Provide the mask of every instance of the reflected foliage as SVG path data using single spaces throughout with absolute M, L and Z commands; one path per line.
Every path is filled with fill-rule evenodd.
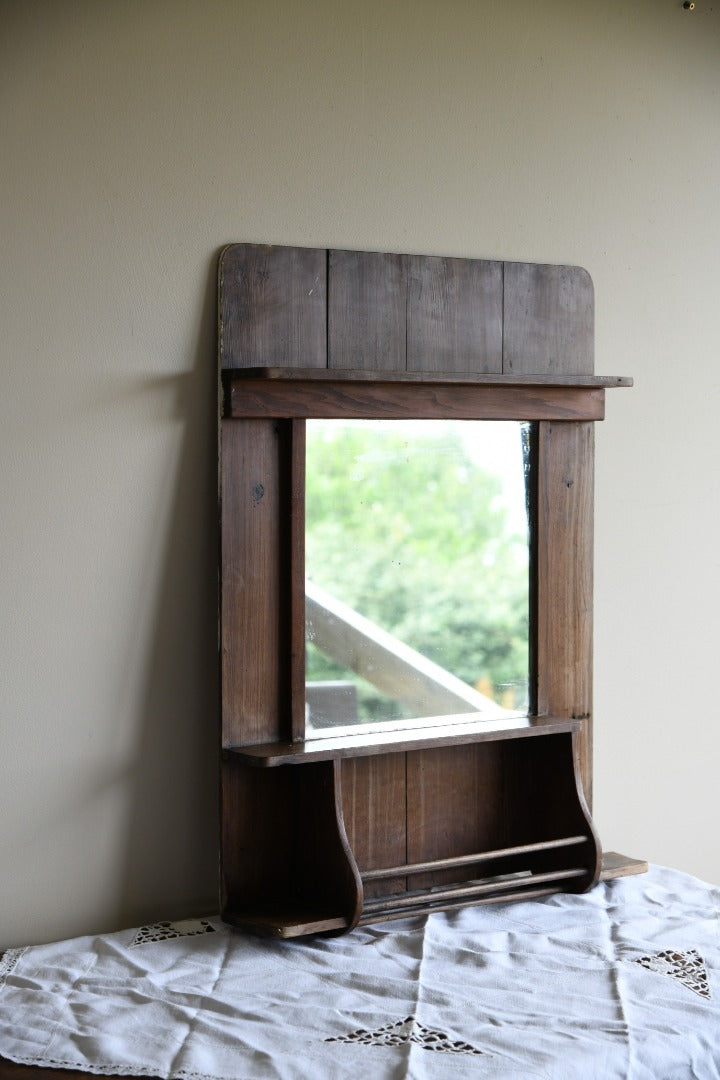
M 528 668 L 528 549 L 526 533 L 512 524 L 502 497 L 503 480 L 473 459 L 459 427 L 423 425 L 410 438 L 405 431 L 365 423 L 322 429 L 308 427 L 307 478 L 306 565 L 311 579 L 430 659 L 508 708 L 523 707 Z M 308 646 L 308 681 L 346 678 L 347 673 L 312 646 Z M 359 688 L 361 719 L 370 715 L 381 695 L 366 684 Z

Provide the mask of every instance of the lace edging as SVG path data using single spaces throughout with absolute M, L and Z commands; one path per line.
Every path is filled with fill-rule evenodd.
M 0 989 L 4 986 L 7 977 L 14 969 L 18 962 L 27 950 L 27 946 L 22 948 L 17 948 L 9 949 L 0 954 Z

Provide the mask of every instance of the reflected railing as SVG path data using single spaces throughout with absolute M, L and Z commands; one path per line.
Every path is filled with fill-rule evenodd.
M 406 726 L 435 725 L 440 717 L 452 716 L 456 720 L 498 719 L 516 715 L 415 650 L 314 583 L 306 581 L 306 618 L 307 636 L 314 646 L 394 701 L 413 718 L 405 721 Z M 361 723 L 358 718 L 356 683 L 351 680 L 334 679 L 306 683 L 306 737 L 313 738 L 398 728 L 398 721 Z

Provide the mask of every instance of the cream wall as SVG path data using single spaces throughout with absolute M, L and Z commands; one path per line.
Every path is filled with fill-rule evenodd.
M 690 15 L 677 0 L 363 0 L 47 0 L 7 0 L 0 4 L 1 514 L 0 523 L 0 947 L 210 910 L 215 898 L 215 778 L 214 269 L 220 245 L 239 240 L 583 264 L 596 282 L 598 372 L 635 375 L 637 389 L 612 392 L 597 440 L 596 673 L 596 815 L 604 844 L 720 882 L 717 665 L 720 568 L 716 531 L 720 509 L 715 424 L 720 392 L 718 296 L 720 292 L 720 7 L 700 0 Z

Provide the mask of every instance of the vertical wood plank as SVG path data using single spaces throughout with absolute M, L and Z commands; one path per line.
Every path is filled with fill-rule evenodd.
M 408 256 L 408 370 L 423 371 L 502 373 L 502 341 L 503 287 L 502 262 L 427 256 Z
M 407 856 L 410 863 L 474 853 L 504 846 L 506 837 L 505 774 L 505 748 L 503 744 L 490 742 L 484 745 L 450 747 L 407 752 L 408 823 Z M 470 866 L 464 871 L 456 869 L 412 876 L 408 887 L 418 888 L 474 876 L 476 869 Z
M 538 434 L 537 609 L 537 701 L 539 714 L 576 717 L 584 720 L 579 742 L 580 768 L 585 795 L 590 806 L 592 794 L 592 745 L 593 537 L 594 428 L 592 422 L 541 422 Z
M 221 256 L 219 268 L 219 343 L 221 368 L 275 366 L 326 367 L 326 288 L 327 258 L 325 249 L 245 244 L 235 244 L 225 249 Z
M 589 878 L 579 881 L 577 886 L 584 889 L 598 873 L 600 849 L 582 792 L 578 790 L 576 760 L 576 735 L 572 733 L 559 733 L 545 738 L 518 740 L 512 745 L 512 766 L 508 771 L 507 806 L 511 824 L 510 835 L 522 843 L 541 842 L 574 835 L 587 835 L 588 843 L 568 850 L 552 849 L 537 853 L 533 858 L 534 872 L 546 872 L 563 868 L 569 861 L 576 865 L 585 865 Z M 523 867 L 521 858 L 517 868 Z
M 341 767 L 338 761 L 317 763 L 287 770 L 295 779 L 296 795 L 292 825 L 285 823 L 296 833 L 294 877 L 295 886 L 307 901 L 309 909 L 347 917 L 351 924 L 355 924 L 361 913 L 362 887 L 355 857 L 348 843 L 342 812 L 341 783 Z
M 387 253 L 330 250 L 328 267 L 328 368 L 398 371 L 406 369 L 407 256 Z
M 587 271 L 580 267 L 517 263 L 504 263 L 503 372 L 509 374 L 592 374 L 594 369 L 594 294 L 592 281 Z
M 406 795 L 405 754 L 397 753 L 364 758 L 348 759 L 342 762 L 342 794 L 343 814 L 348 841 L 361 873 L 367 870 L 402 864 L 406 861 Z M 366 883 L 365 896 L 376 896 L 405 890 L 405 877 Z
M 281 659 L 283 655 L 281 557 L 281 498 L 280 453 L 277 426 L 272 420 L 224 420 L 221 425 L 222 476 L 221 481 L 221 665 L 223 745 L 255 744 L 282 738 L 280 723 Z
M 291 876 L 295 865 L 293 824 L 296 814 L 293 787 L 285 770 L 260 770 L 244 765 L 228 754 L 221 762 L 221 903 L 224 914 L 231 914 L 225 909 L 264 909 L 271 900 L 292 895 L 295 886 Z
M 243 915 L 273 923 L 273 914 L 291 922 L 300 911 L 311 918 L 344 917 L 353 923 L 360 915 L 361 885 L 352 854 L 349 850 L 340 812 L 338 762 L 309 763 L 300 768 L 254 769 L 227 757 L 222 763 L 221 895 L 224 918 L 242 923 Z

